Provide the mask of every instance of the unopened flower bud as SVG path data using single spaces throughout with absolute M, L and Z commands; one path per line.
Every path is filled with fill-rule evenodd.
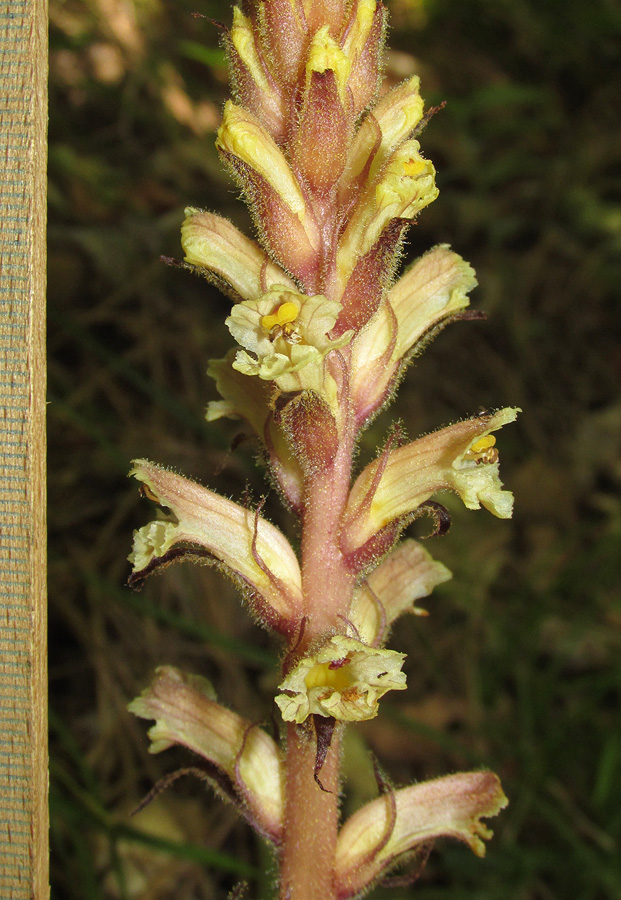
M 315 191 L 324 191 L 332 187 L 340 177 L 345 164 L 345 151 L 354 120 L 348 113 L 351 104 L 347 84 L 350 68 L 350 60 L 324 27 L 313 38 L 306 67 L 306 81 L 302 104 L 299 115 L 297 133 L 292 147 L 293 157 L 307 184 Z M 321 146 L 321 153 L 316 151 Z
M 285 156 L 269 133 L 252 114 L 228 101 L 225 106 L 222 123 L 218 132 L 217 147 L 244 189 L 256 222 L 264 240 L 285 268 L 305 283 L 312 283 L 317 279 L 318 254 L 321 238 L 318 226 L 307 204 L 297 180 Z
M 228 100 L 224 108 L 223 119 L 218 134 L 216 146 L 224 153 L 237 158 L 244 162 L 267 182 L 280 197 L 286 206 L 302 221 L 306 213 L 306 203 L 285 156 L 265 129 L 252 114 Z
M 375 0 L 354 0 L 350 22 L 347 28 L 343 48 L 351 61 L 351 72 L 348 84 L 352 96 L 354 116 L 358 116 L 371 102 L 376 95 L 379 81 L 381 55 L 386 12 L 383 6 Z
M 328 69 L 324 71 L 311 73 L 305 94 L 303 106 L 300 112 L 298 128 L 292 150 L 295 163 L 310 188 L 317 192 L 322 192 L 332 188 L 341 175 L 345 164 L 345 155 L 344 151 L 352 126 L 351 118 L 346 116 L 339 93 L 337 78 L 333 70 Z M 321 152 L 316 151 L 321 146 Z
M 262 57 L 256 42 L 257 31 L 255 23 L 244 14 L 239 7 L 233 7 L 234 16 L 230 36 L 230 57 L 235 76 L 234 80 L 237 94 L 243 105 L 259 117 L 272 136 L 277 140 L 282 137 L 286 122 L 283 114 L 284 96 L 273 79 Z

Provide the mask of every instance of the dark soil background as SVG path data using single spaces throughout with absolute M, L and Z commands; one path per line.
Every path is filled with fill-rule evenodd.
M 621 7 L 612 0 L 394 0 L 387 75 L 394 82 L 418 71 L 428 105 L 448 102 L 422 135 L 423 150 L 436 164 L 441 195 L 410 233 L 409 258 L 445 241 L 475 266 L 480 284 L 471 302 L 489 318 L 448 328 L 410 370 L 395 404 L 364 437 L 360 461 L 368 459 L 396 416 L 412 437 L 487 407 L 521 406 L 524 414 L 499 437 L 504 482 L 517 496 L 512 522 L 465 510 L 449 497 L 453 528 L 426 546 L 455 573 L 426 603 L 431 617 L 403 619 L 391 645 L 407 652 L 408 691 L 383 703 L 379 718 L 352 733 L 345 758 L 347 811 L 374 793 L 370 750 L 396 785 L 463 769 L 489 766 L 499 773 L 512 803 L 492 825 L 496 833 L 483 862 L 458 843 L 442 842 L 414 887 L 378 888 L 373 896 L 442 900 L 617 900 L 621 895 L 621 434 L 619 285 L 621 281 Z M 128 814 L 159 777 L 189 762 L 175 750 L 149 757 L 145 726 L 124 709 L 162 662 L 211 677 L 222 701 L 250 718 L 270 720 L 278 648 L 242 609 L 232 587 L 209 567 L 173 566 L 137 595 L 125 587 L 132 530 L 149 520 L 150 508 L 126 477 L 132 458 L 148 456 L 233 497 L 261 496 L 266 486 L 249 442 L 230 449 L 239 429 L 234 422 L 205 424 L 203 407 L 216 395 L 205 366 L 228 349 L 227 300 L 187 272 L 164 267 L 159 255 L 180 256 L 179 229 L 186 204 L 217 210 L 251 233 L 248 217 L 217 160 L 213 141 L 228 88 L 218 29 L 193 11 L 230 23 L 231 9 L 212 0 L 52 0 L 49 242 L 50 638 L 53 896 L 59 900 L 209 900 L 224 897 L 240 879 L 249 881 L 248 898 L 273 896 L 271 857 L 234 813 L 197 782 L 181 780 L 133 819 Z M 295 526 L 269 497 L 269 516 L 292 535 Z

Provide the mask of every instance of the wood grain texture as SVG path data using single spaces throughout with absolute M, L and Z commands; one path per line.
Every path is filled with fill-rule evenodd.
M 6 898 L 44 900 L 49 897 L 48 826 L 45 517 L 45 364 L 44 341 L 45 276 L 47 76 L 47 3 L 43 0 L 0 0 L 0 156 L 2 172 L 0 183 L 0 501 L 0 896 Z

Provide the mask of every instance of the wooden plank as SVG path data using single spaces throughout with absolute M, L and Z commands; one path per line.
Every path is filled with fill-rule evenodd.
M 48 898 L 47 725 L 45 518 L 45 357 L 44 350 L 47 76 L 47 0 L 0 0 L 0 284 L 0 896 L 16 900 Z

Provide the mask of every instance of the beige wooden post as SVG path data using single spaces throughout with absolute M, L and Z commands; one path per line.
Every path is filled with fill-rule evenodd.
M 0 897 L 15 900 L 45 900 L 49 897 L 48 874 L 46 619 L 45 570 L 45 368 L 44 339 L 47 89 L 47 0 L 0 0 Z

